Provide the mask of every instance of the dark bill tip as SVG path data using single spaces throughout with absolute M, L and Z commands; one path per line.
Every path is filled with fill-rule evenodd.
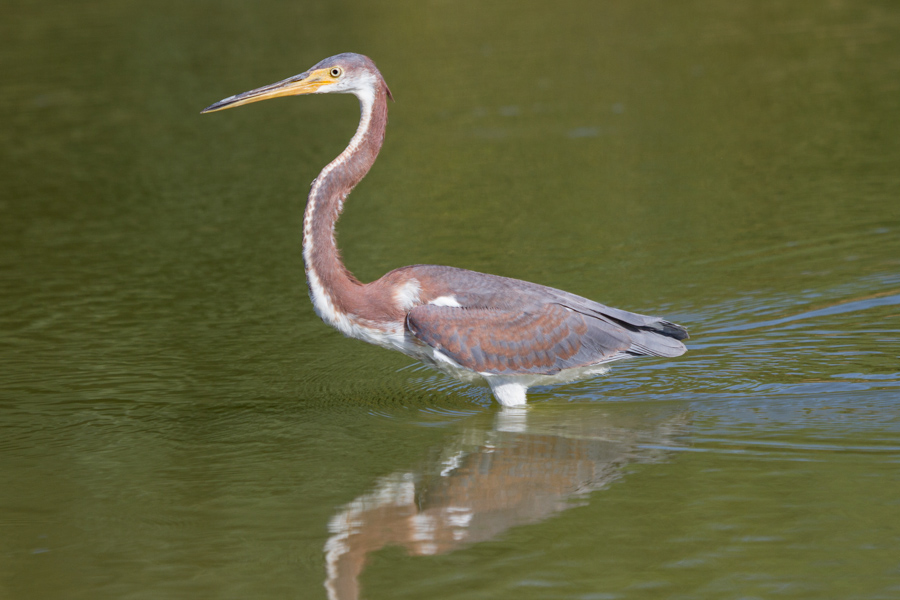
M 234 97 L 230 97 L 217 102 L 207 107 L 200 111 L 200 114 L 203 114 L 216 111 L 224 107 L 232 101 L 233 101 Z

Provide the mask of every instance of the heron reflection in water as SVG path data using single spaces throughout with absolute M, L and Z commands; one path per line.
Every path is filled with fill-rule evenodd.
M 212 112 L 281 96 L 327 93 L 349 93 L 359 98 L 361 113 L 358 129 L 345 150 L 322 170 L 311 186 L 303 221 L 303 255 L 310 296 L 318 316 L 345 335 L 399 351 L 465 381 L 486 380 L 497 400 L 504 406 L 524 405 L 528 387 L 576 380 L 605 372 L 607 363 L 636 356 L 676 357 L 687 351 L 681 341 L 688 337 L 686 329 L 663 319 L 612 308 L 567 292 L 528 282 L 446 266 L 416 265 L 395 269 L 374 282 L 363 284 L 345 268 L 335 242 L 335 225 L 349 192 L 360 182 L 372 166 L 382 145 L 387 121 L 387 99 L 393 97 L 371 58 L 347 52 L 324 60 L 299 75 L 221 100 L 202 111 Z
M 591 493 L 603 489 L 623 476 L 627 464 L 661 462 L 675 449 L 684 445 L 682 439 L 687 432 L 688 418 L 680 407 L 671 406 L 648 415 L 630 407 L 619 407 L 607 414 L 596 405 L 548 405 L 532 411 L 519 406 L 471 418 L 438 454 L 419 468 L 380 477 L 370 491 L 340 508 L 328 525 L 331 535 L 325 545 L 326 589 L 330 600 L 357 600 L 360 596 L 360 577 L 370 555 L 387 546 L 401 546 L 412 556 L 441 555 L 496 538 L 513 527 L 541 522 L 567 509 L 587 503 Z

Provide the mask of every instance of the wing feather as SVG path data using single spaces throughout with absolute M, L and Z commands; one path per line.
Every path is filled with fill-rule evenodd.
M 544 304 L 517 311 L 482 308 L 465 308 L 431 305 L 418 306 L 410 311 L 406 320 L 407 328 L 416 338 L 448 356 L 464 367 L 483 373 L 502 374 L 555 374 L 564 369 L 597 364 L 622 358 L 632 345 L 631 333 L 620 326 L 590 317 L 557 304 Z

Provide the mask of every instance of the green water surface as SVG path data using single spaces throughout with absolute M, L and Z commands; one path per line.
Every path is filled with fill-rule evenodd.
M 886 1 L 515 2 L 120 1 L 8 1 L 0 13 L 0 599 L 289 598 L 314 599 L 900 599 L 900 4 Z M 307 298 L 300 249 L 301 218 L 308 183 L 344 146 L 358 123 L 357 101 L 341 96 L 282 99 L 200 117 L 199 110 L 221 98 L 299 73 L 324 57 L 350 50 L 374 58 L 395 95 L 382 157 L 348 201 L 338 237 L 348 267 L 366 282 L 407 263 L 447 264 L 545 283 L 630 310 L 663 315 L 690 328 L 689 353 L 677 359 L 620 362 L 607 377 L 534 391 L 527 410 L 501 411 L 485 388 L 457 383 L 387 351 L 345 338 L 318 321 Z

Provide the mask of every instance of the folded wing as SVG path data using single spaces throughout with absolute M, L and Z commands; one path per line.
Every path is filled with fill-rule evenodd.
M 406 320 L 407 328 L 415 337 L 463 366 L 482 373 L 501 374 L 535 374 L 552 375 L 566 369 L 599 364 L 638 355 L 675 356 L 684 352 L 684 346 L 679 342 L 653 330 L 645 331 L 635 326 L 593 316 L 556 303 L 534 305 L 521 310 L 510 310 L 423 305 L 410 310 Z

